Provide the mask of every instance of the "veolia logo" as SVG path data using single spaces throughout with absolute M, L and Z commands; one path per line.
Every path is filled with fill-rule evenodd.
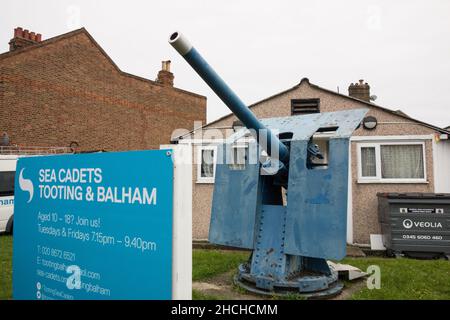
M 22 168 L 21 172 L 20 170 L 19 181 L 19 185 L 21 190 L 29 193 L 29 199 L 26 203 L 30 203 L 32 200 L 34 192 L 34 189 L 32 181 L 29 179 L 25 179 L 23 176 L 23 172 L 25 169 L 26 168 Z
M 413 227 L 428 228 L 442 228 L 442 224 L 439 222 L 421 221 L 417 221 L 413 222 L 413 221 L 409 219 L 405 219 L 404 221 L 403 219 L 403 224 L 404 228 L 409 229 Z
M 409 219 L 405 219 L 403 222 L 403 226 L 407 229 L 409 229 L 413 226 L 413 222 Z

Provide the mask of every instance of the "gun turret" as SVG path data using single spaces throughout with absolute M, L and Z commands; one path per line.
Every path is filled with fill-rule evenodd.
M 326 297 L 338 294 L 344 286 L 338 280 L 338 273 L 329 267 L 327 260 L 341 260 L 346 254 L 347 199 L 349 168 L 349 138 L 368 110 L 358 109 L 294 116 L 270 118 L 259 120 L 207 63 L 190 43 L 180 33 L 176 32 L 170 36 L 169 42 L 185 59 L 256 138 L 258 143 L 271 157 L 262 164 L 252 162 L 245 156 L 245 164 L 237 169 L 228 162 L 227 153 L 242 136 L 243 131 L 230 136 L 225 143 L 217 145 L 217 157 L 213 198 L 208 242 L 221 245 L 253 250 L 248 262 L 240 265 L 234 282 L 245 289 L 259 294 L 270 295 L 275 294 L 285 295 L 296 292 L 306 297 Z M 258 150 L 255 141 L 248 141 L 246 155 Z M 325 146 L 323 154 L 313 139 L 317 139 Z M 276 128 L 283 131 L 278 136 L 274 134 Z

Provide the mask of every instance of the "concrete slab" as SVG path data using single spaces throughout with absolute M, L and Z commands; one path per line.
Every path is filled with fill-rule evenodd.
M 351 281 L 357 279 L 365 277 L 368 274 L 353 266 L 346 264 L 335 263 L 327 260 L 329 267 L 338 272 L 339 278 Z

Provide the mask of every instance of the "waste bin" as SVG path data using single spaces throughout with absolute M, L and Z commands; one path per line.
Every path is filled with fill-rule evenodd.
M 431 258 L 444 255 L 450 257 L 450 193 L 378 193 L 378 215 L 382 233 L 383 243 L 389 254 L 403 254 L 414 257 Z

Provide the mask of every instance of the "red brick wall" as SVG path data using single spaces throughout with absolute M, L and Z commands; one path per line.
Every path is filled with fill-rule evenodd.
M 206 121 L 206 98 L 171 87 L 162 85 L 123 73 L 105 56 L 85 32 L 81 31 L 69 37 L 48 43 L 37 48 L 0 56 L 0 133 L 6 131 L 10 137 L 11 143 L 23 146 L 68 146 L 73 141 L 77 142 L 81 150 L 128 150 L 158 148 L 160 144 L 169 143 L 172 131 L 177 128 L 191 129 L 195 120 Z

